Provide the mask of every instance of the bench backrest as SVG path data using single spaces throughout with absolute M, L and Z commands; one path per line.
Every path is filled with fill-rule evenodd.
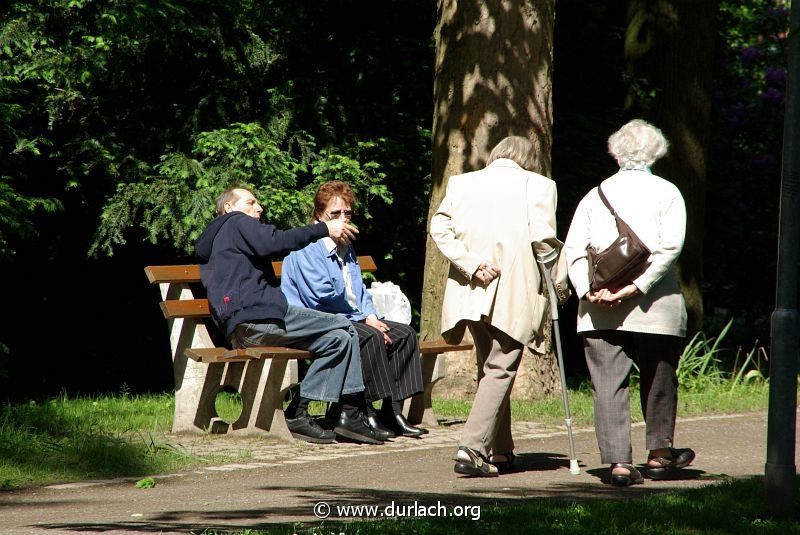
M 184 265 L 149 266 L 144 269 L 150 283 L 156 284 L 193 283 L 200 283 L 200 264 Z M 166 319 L 210 317 L 211 313 L 207 299 L 165 299 L 159 304 Z M 362 272 L 374 272 L 377 268 L 375 263 L 371 256 L 359 256 L 358 261 Z M 277 277 L 281 277 L 282 269 L 282 262 L 272 262 L 273 268 Z

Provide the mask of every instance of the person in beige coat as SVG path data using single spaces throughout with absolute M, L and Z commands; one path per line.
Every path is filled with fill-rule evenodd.
M 557 238 L 555 217 L 557 194 L 555 181 L 530 171 L 535 162 L 534 147 L 528 139 L 515 136 L 503 139 L 492 151 L 484 169 L 450 178 L 444 199 L 431 220 L 430 234 L 441 252 L 451 261 L 442 310 L 442 335 L 449 342 L 459 342 L 468 327 L 475 343 L 478 369 L 478 386 L 472 409 L 466 423 L 456 456 L 455 472 L 476 476 L 493 476 L 512 467 L 514 460 L 509 398 L 524 347 L 540 353 L 544 353 L 543 326 L 549 308 L 533 247 L 535 242 L 538 253 L 545 253 L 561 245 Z M 566 274 L 557 278 L 560 288 L 566 288 Z

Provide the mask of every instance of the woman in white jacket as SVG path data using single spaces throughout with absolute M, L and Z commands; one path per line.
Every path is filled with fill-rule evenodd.
M 584 347 L 593 387 L 596 433 L 603 463 L 610 463 L 611 483 L 620 487 L 643 482 L 643 477 L 632 463 L 630 404 L 627 384 L 633 362 L 637 362 L 641 373 L 641 402 L 646 423 L 646 446 L 649 450 L 645 474 L 654 479 L 664 479 L 669 471 L 689 465 L 695 457 L 693 450 L 673 448 L 677 400 L 677 367 L 686 330 L 686 310 L 674 266 L 683 246 L 686 227 L 685 205 L 679 190 L 672 183 L 651 173 L 650 166 L 667 153 L 667 142 L 660 130 L 638 118 L 626 124 L 608 139 L 609 152 L 620 165 L 620 171 L 603 181 L 601 187 L 610 204 L 652 252 L 646 270 L 624 287 L 590 290 L 587 246 L 602 251 L 618 237 L 615 219 L 594 188 L 579 202 L 565 244 L 570 278 L 580 300 L 577 331 L 583 335 Z

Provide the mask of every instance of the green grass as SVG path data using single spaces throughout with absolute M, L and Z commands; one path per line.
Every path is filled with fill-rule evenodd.
M 174 398 L 170 395 L 133 396 L 129 395 L 69 398 L 63 395 L 42 403 L 6 404 L 0 406 L 0 488 L 12 488 L 68 481 L 125 476 L 135 476 L 172 471 L 221 459 L 203 459 L 190 455 L 174 442 L 163 437 L 171 425 Z
M 709 414 L 740 413 L 767 409 L 768 403 L 768 382 L 760 381 L 742 385 L 731 391 L 728 383 L 710 384 L 704 389 L 681 389 L 679 393 L 678 417 L 686 417 Z M 563 425 L 565 414 L 562 398 L 559 396 L 546 399 L 533 401 L 520 401 L 512 400 L 512 420 L 517 421 L 534 421 L 549 425 Z M 570 409 L 575 425 L 593 425 L 593 405 L 591 388 L 588 382 L 583 382 L 579 388 L 569 390 Z M 466 419 L 472 404 L 468 401 L 441 399 L 433 399 L 433 407 L 438 416 L 459 419 Z M 630 389 L 632 418 L 634 422 L 643 421 L 638 386 L 634 383 Z
M 416 518 L 335 522 L 329 521 L 313 525 L 277 525 L 270 530 L 218 531 L 203 531 L 205 535 L 220 533 L 243 535 L 277 534 L 352 535 L 386 535 L 411 533 L 419 535 L 432 535 L 456 533 L 469 535 L 493 533 L 516 534 L 579 534 L 593 535 L 599 533 L 614 535 L 667 534 L 694 534 L 703 533 L 751 535 L 756 534 L 800 534 L 800 525 L 796 521 L 769 519 L 762 504 L 763 478 L 753 478 L 748 480 L 730 481 L 703 488 L 656 494 L 629 500 L 597 499 L 568 500 L 549 498 L 536 498 L 513 504 L 485 505 L 481 507 L 479 519 L 473 520 L 474 515 L 458 518 Z

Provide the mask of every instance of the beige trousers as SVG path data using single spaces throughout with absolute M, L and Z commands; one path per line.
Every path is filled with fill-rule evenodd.
M 524 346 L 501 331 L 485 322 L 477 321 L 468 321 L 467 325 L 473 338 L 476 351 L 478 374 L 478 387 L 472 407 L 463 431 L 460 445 L 468 447 L 488 457 L 494 454 L 503 454 L 513 451 L 514 445 L 511 433 L 510 396 L 523 351 Z

